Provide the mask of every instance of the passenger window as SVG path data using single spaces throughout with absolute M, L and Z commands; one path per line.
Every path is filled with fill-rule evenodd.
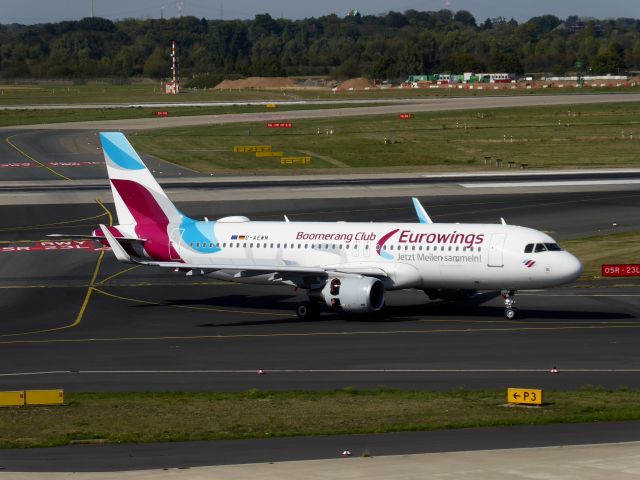
M 528 244 L 525 246 L 524 253 L 532 253 L 533 251 L 534 244 Z
M 547 249 L 544 244 L 537 244 L 536 243 L 534 252 L 537 253 L 545 251 L 547 251 Z

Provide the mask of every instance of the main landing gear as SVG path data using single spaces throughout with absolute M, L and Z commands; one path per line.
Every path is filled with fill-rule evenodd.
M 296 310 L 296 314 L 299 320 L 310 320 L 317 319 L 320 314 L 320 306 L 318 302 L 310 301 L 303 301 L 297 306 Z
M 515 298 L 515 290 L 502 290 L 501 293 L 505 303 L 505 310 L 504 314 L 507 319 L 511 320 L 515 319 L 518 315 L 518 311 L 514 306 L 516 301 Z

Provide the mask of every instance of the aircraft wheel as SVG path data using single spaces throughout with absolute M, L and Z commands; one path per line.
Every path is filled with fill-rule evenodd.
M 296 314 L 299 320 L 305 320 L 314 319 L 319 317 L 320 310 L 317 304 L 312 302 L 304 301 L 299 304 L 296 309 Z
M 516 318 L 518 314 L 517 310 L 514 308 L 508 308 L 506 309 L 505 310 L 505 317 L 510 320 L 512 320 Z

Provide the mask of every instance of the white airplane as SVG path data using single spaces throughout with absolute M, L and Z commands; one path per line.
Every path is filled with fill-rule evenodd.
M 298 317 L 304 319 L 317 317 L 323 305 L 333 311 L 359 313 L 376 312 L 384 307 L 386 290 L 421 289 L 432 299 L 474 293 L 480 290 L 501 290 L 505 305 L 505 316 L 510 319 L 516 318 L 515 293 L 517 289 L 535 289 L 559 286 L 576 280 L 582 272 L 580 260 L 561 248 L 548 234 L 528 228 L 501 224 L 457 224 L 433 223 L 418 200 L 413 200 L 420 223 L 292 222 L 285 216 L 282 222 L 254 222 L 243 216 L 224 217 L 214 221 L 198 221 L 183 215 L 169 199 L 123 134 L 118 132 L 100 133 L 119 225 L 111 226 L 100 225 L 89 237 L 107 244 L 120 262 L 168 268 L 194 275 L 206 275 L 233 282 L 292 285 L 307 290 L 308 300 L 299 304 L 296 311 Z

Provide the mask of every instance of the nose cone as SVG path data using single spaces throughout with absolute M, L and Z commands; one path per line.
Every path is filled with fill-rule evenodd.
M 564 252 L 565 254 L 563 259 L 561 268 L 558 270 L 561 272 L 562 278 L 561 279 L 563 283 L 569 283 L 574 281 L 580 277 L 583 272 L 583 266 L 579 260 L 573 255 L 567 252 Z

